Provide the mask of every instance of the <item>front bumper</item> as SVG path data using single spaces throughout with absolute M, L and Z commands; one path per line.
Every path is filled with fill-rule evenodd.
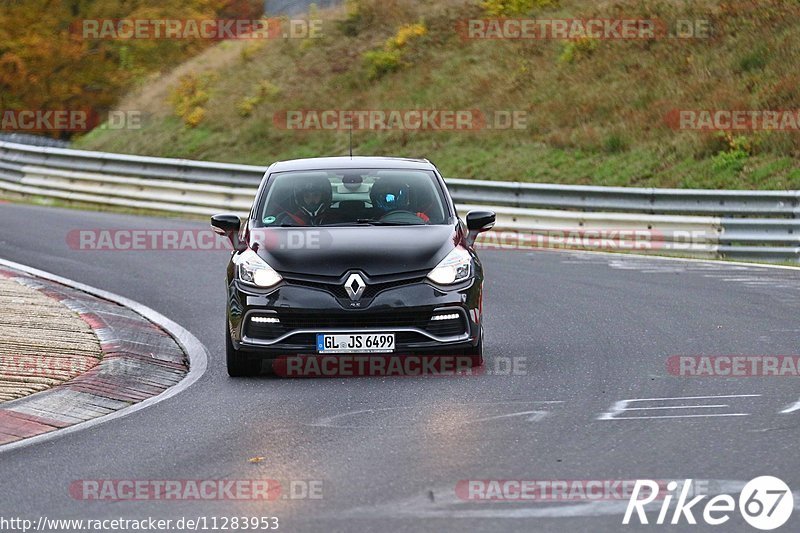
M 395 333 L 395 354 L 418 353 L 458 353 L 478 345 L 481 336 L 480 309 L 482 282 L 478 278 L 449 290 L 437 287 L 426 281 L 414 278 L 375 285 L 383 288 L 363 299 L 358 309 L 351 309 L 352 302 L 337 290 L 338 283 L 315 284 L 307 280 L 285 279 L 275 288 L 267 292 L 244 286 L 233 279 L 229 284 L 228 319 L 232 342 L 237 349 L 268 358 L 284 355 L 317 353 L 315 336 L 320 333 Z M 451 317 L 444 320 L 432 320 L 434 316 Z

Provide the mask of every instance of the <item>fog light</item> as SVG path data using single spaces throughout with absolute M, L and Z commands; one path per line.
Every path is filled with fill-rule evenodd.
M 264 317 L 258 316 L 256 317 L 252 317 L 250 320 L 255 323 L 278 323 L 280 322 L 278 318 L 274 317 Z
M 431 320 L 433 321 L 450 320 L 456 319 L 460 318 L 458 313 L 453 313 L 451 314 L 447 314 L 437 315 L 433 316 Z

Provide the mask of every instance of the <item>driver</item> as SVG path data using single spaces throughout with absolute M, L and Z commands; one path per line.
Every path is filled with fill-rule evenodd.
M 278 217 L 277 224 L 286 224 L 304 226 L 318 226 L 322 224 L 332 199 L 332 188 L 329 180 L 324 176 L 317 176 L 306 178 L 296 184 L 293 189 L 292 202 L 294 204 L 292 210 L 286 210 Z
M 370 196 L 373 207 L 378 211 L 378 218 L 382 217 L 394 211 L 404 211 L 415 215 L 427 223 L 431 218 L 423 212 L 414 212 L 412 205 L 412 190 L 410 185 L 406 183 L 392 181 L 384 179 L 374 184 L 370 192 Z

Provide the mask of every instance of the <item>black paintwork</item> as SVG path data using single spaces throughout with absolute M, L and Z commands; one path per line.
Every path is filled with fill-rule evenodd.
M 400 352 L 453 351 L 467 350 L 479 346 L 482 333 L 480 316 L 484 270 L 472 246 L 475 233 L 492 226 L 494 213 L 482 212 L 469 216 L 486 228 L 479 228 L 472 222 L 469 234 L 466 224 L 459 218 L 440 173 L 430 162 L 423 160 L 377 157 L 336 157 L 287 161 L 273 164 L 267 171 L 258 192 L 251 215 L 245 227 L 241 228 L 227 215 L 212 216 L 212 224 L 218 232 L 227 234 L 237 247 L 228 266 L 228 328 L 233 348 L 266 357 L 314 351 L 308 336 L 298 334 L 268 345 L 246 337 L 245 318 L 250 314 L 284 315 L 294 312 L 312 313 L 320 318 L 319 324 L 352 323 L 351 317 L 386 316 L 387 312 L 412 313 L 424 322 L 437 309 L 459 310 L 465 321 L 465 333 L 457 340 L 437 340 L 410 334 L 397 337 L 396 350 Z M 433 171 L 444 194 L 449 217 L 447 225 L 268 228 L 258 227 L 254 224 L 255 216 L 266 194 L 272 173 L 288 171 L 346 169 L 415 169 Z M 277 286 L 264 290 L 242 284 L 236 279 L 234 259 L 249 247 L 285 278 Z M 469 280 L 449 287 L 439 287 L 424 277 L 457 246 L 467 248 L 473 259 L 473 275 Z M 355 303 L 341 293 L 348 275 L 358 272 L 375 292 Z M 311 327 L 319 333 L 329 331 L 328 326 Z

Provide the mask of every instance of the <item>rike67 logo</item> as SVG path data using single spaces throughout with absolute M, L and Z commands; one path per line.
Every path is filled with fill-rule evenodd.
M 721 494 L 713 496 L 703 505 L 698 504 L 709 496 L 701 493 L 690 500 L 692 480 L 688 479 L 681 485 L 675 481 L 668 483 L 666 489 L 667 495 L 659 494 L 660 485 L 654 480 L 636 480 L 622 523 L 630 525 L 634 512 L 640 524 L 650 524 L 644 508 L 652 502 L 658 502 L 660 509 L 655 524 L 697 524 L 695 513 L 701 514 L 703 522 L 710 525 L 722 525 L 729 521 L 737 506 L 737 501 L 730 494 Z M 788 485 L 778 478 L 771 476 L 760 476 L 749 481 L 743 488 L 738 498 L 738 510 L 745 521 L 753 527 L 762 530 L 773 530 L 785 524 L 791 516 L 794 505 L 793 495 Z M 671 503 L 677 494 L 677 500 L 670 514 Z M 655 507 L 648 510 L 655 511 Z

